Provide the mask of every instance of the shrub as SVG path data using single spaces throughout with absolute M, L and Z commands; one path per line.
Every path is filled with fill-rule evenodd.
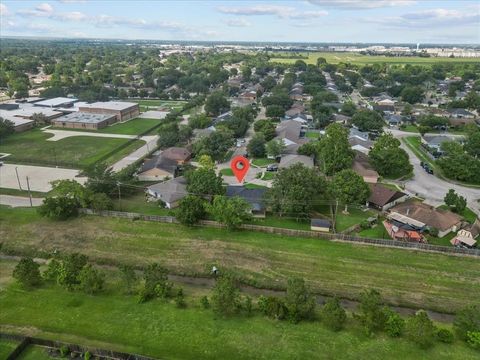
M 454 339 L 454 335 L 453 334 L 450 330 L 442 328 L 443 329 L 438 329 L 437 334 L 437 338 L 440 342 L 447 343 L 453 343 Z
M 94 294 L 102 290 L 105 282 L 104 275 L 91 265 L 84 266 L 80 272 L 78 277 L 79 281 L 79 288 L 83 291 L 88 294 Z
M 467 341 L 468 345 L 475 349 L 476 349 L 480 350 L 480 332 L 478 331 L 470 331 L 468 332 L 467 333 Z
M 70 352 L 69 348 L 66 345 L 62 345 L 59 350 L 60 352 L 61 357 L 66 357 Z
M 405 329 L 407 336 L 412 342 L 416 343 L 419 347 L 424 349 L 428 348 L 432 346 L 435 338 L 436 333 L 436 329 L 433 323 L 425 311 L 421 310 L 407 320 Z
M 48 265 L 47 269 L 43 272 L 42 277 L 43 275 L 44 280 L 57 282 L 58 280 L 59 274 L 60 272 L 61 264 L 58 260 L 54 259 L 51 259 L 48 264 Z
M 454 327 L 456 332 L 461 339 L 466 340 L 468 339 L 467 332 L 480 332 L 480 307 L 476 305 L 472 305 L 463 309 L 457 313 L 454 323 Z
M 252 314 L 253 310 L 253 306 L 252 299 L 250 296 L 246 296 L 244 299 L 243 308 L 246 314 L 249 316 Z
M 175 298 L 175 303 L 178 308 L 185 308 L 186 306 L 185 298 L 184 295 L 182 287 L 181 289 L 180 287 L 177 291 Z
M 383 302 L 380 294 L 377 290 L 371 289 L 372 290 L 367 290 L 362 293 L 358 309 L 358 313 L 354 314 L 354 317 L 358 319 L 363 326 L 366 334 L 370 337 L 376 331 L 383 330 L 385 325 L 386 319 L 384 310 L 383 306 Z
M 35 262 L 34 262 L 32 258 L 22 258 L 17 264 L 13 272 L 13 276 L 23 287 L 28 288 L 36 286 L 40 284 L 42 279 L 40 273 L 39 269 L 39 265 Z
M 347 316 L 345 311 L 341 305 L 339 299 L 335 297 L 336 298 L 329 299 L 322 308 L 320 312 L 320 316 L 323 323 L 330 329 L 334 331 L 338 331 L 342 329 L 347 319 Z
M 371 224 L 367 220 L 363 220 L 360 224 L 361 231 L 362 230 L 366 230 L 371 228 Z
M 405 322 L 403 318 L 397 313 L 389 308 L 385 308 L 384 311 L 386 319 L 385 324 L 385 330 L 389 336 L 393 337 L 397 337 L 401 336 L 404 330 L 405 326 Z
M 306 286 L 304 279 L 300 278 L 289 278 L 287 285 L 287 290 L 285 300 L 289 320 L 295 323 L 305 319 L 311 319 L 314 317 L 315 305 L 315 299 L 309 292 Z
M 278 320 L 282 320 L 286 318 L 287 314 L 287 309 L 283 299 L 273 296 L 264 297 L 266 296 L 260 296 L 258 302 L 258 306 L 260 311 L 265 315 L 271 318 Z
M 226 316 L 232 315 L 238 312 L 239 306 L 239 291 L 235 284 L 234 278 L 230 275 L 227 274 L 220 276 L 217 280 L 211 296 L 212 307 L 215 313 Z
M 92 357 L 91 353 L 88 351 L 86 352 L 85 352 L 84 356 L 84 360 L 90 360 Z
M 200 300 L 200 302 L 201 306 L 205 309 L 208 309 L 210 306 L 210 304 L 207 296 L 203 296 Z

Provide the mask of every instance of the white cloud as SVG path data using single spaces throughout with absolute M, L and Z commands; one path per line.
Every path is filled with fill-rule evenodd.
M 417 3 L 417 1 L 409 0 L 306 0 L 312 4 L 327 7 L 349 10 L 354 9 L 371 9 L 387 7 L 402 6 L 406 6 L 413 5 Z
M 11 14 L 6 6 L 6 5 L 0 3 L 0 16 L 4 16 L 3 17 L 11 15 Z
M 218 11 L 224 14 L 232 15 L 253 16 L 275 16 L 284 19 L 306 19 L 317 18 L 323 16 L 328 15 L 328 11 L 298 11 L 293 7 L 288 6 L 272 5 L 253 5 L 255 6 L 237 7 L 230 7 L 222 6 L 217 8 Z
M 236 18 L 232 19 L 228 19 L 224 20 L 224 22 L 227 26 L 234 27 L 248 27 L 252 25 L 249 21 L 243 18 Z
M 88 1 L 86 0 L 57 0 L 58 2 L 68 4 L 81 3 L 85 3 Z
M 35 9 L 36 10 L 40 13 L 50 14 L 53 13 L 54 9 L 53 8 L 50 4 L 46 3 L 41 3 L 43 4 L 39 4 Z
M 442 9 L 433 9 L 407 13 L 398 16 L 379 18 L 368 18 L 364 20 L 368 22 L 380 24 L 386 27 L 403 28 L 422 28 L 449 27 L 461 27 L 475 25 L 478 30 L 478 25 L 480 22 L 480 11 L 465 11 Z

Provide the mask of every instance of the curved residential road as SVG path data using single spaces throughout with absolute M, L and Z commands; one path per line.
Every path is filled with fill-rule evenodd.
M 480 189 L 473 188 L 460 185 L 439 178 L 426 172 L 420 165 L 420 161 L 410 148 L 402 141 L 401 146 L 407 153 L 413 166 L 414 177 L 406 181 L 402 182 L 408 192 L 413 195 L 418 195 L 423 198 L 425 198 L 425 202 L 434 206 L 438 206 L 444 203 L 443 199 L 448 190 L 452 188 L 459 194 L 467 199 L 468 207 L 480 217 Z M 410 136 L 415 136 L 414 133 L 391 129 L 385 129 L 393 134 L 396 138 L 400 138 Z M 462 136 L 460 135 L 449 135 L 450 136 Z M 440 135 L 438 134 L 427 134 L 430 135 Z

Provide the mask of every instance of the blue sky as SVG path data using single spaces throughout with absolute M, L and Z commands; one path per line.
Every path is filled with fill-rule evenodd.
M 286 1 L 151 1 L 119 0 L 54 0 L 48 1 L 0 0 L 1 25 L 0 30 L 2 36 L 34 36 L 53 37 L 182 40 L 234 41 L 361 42 L 450 43 L 480 43 L 480 0 L 467 1 L 403 0 L 308 0 Z

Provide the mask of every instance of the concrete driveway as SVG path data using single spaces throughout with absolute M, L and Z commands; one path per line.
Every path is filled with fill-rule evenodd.
M 139 160 L 143 158 L 156 149 L 157 147 L 158 136 L 144 136 L 139 139 L 144 140 L 146 144 L 134 151 L 130 154 L 125 157 L 112 165 L 112 169 L 114 172 L 118 172 Z
M 50 182 L 57 180 L 73 179 L 82 184 L 88 179 L 85 177 L 78 177 L 79 170 L 61 168 L 23 165 L 9 164 L 0 165 L 0 187 L 6 188 L 27 190 L 27 176 L 29 179 L 30 188 L 32 191 L 47 192 L 52 189 Z M 18 178 L 15 170 L 17 168 L 18 174 Z M 19 186 L 18 179 L 20 179 L 20 186 Z
M 0 204 L 12 207 L 29 207 L 31 206 L 29 197 L 14 196 L 8 195 L 0 195 Z M 43 198 L 32 198 L 32 205 L 33 207 L 37 207 L 41 205 L 43 201 Z

